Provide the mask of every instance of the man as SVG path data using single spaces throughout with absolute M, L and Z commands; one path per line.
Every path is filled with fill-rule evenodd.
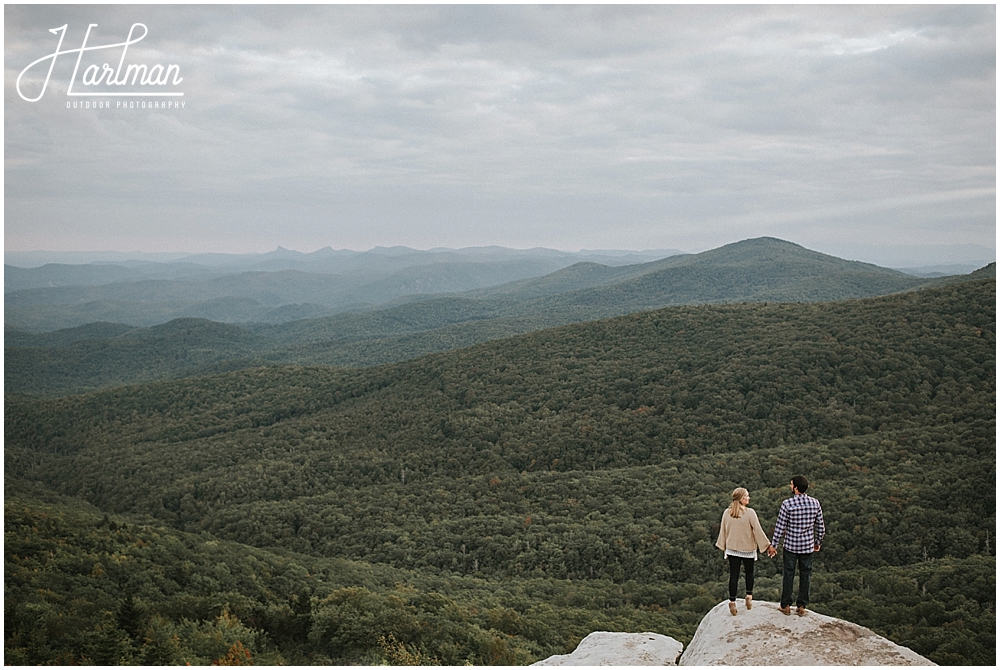
M 803 476 L 797 475 L 791 479 L 790 486 L 793 496 L 782 502 L 772 538 L 772 546 L 768 548 L 768 556 L 774 557 L 783 539 L 783 578 L 780 611 L 786 615 L 791 615 L 792 591 L 796 567 L 799 572 L 799 589 L 796 603 L 798 616 L 805 616 L 809 596 L 813 554 L 820 551 L 822 541 L 825 535 L 825 526 L 821 507 L 819 501 L 805 494 L 810 482 Z

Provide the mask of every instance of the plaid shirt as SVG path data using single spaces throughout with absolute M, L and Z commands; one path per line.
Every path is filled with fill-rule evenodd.
M 821 507 L 819 501 L 805 494 L 799 494 L 785 499 L 781 505 L 773 535 L 773 546 L 778 547 L 784 537 L 784 549 L 789 552 L 804 554 L 813 553 L 816 546 L 820 545 L 825 535 L 825 526 Z

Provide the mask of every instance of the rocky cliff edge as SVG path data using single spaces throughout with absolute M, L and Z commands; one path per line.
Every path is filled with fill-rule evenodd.
M 793 608 L 790 616 L 781 613 L 776 602 L 756 601 L 750 611 L 739 599 L 737 617 L 730 614 L 727 601 L 720 602 L 704 617 L 687 649 L 673 638 L 653 633 L 621 633 L 595 632 L 587 636 L 571 654 L 553 656 L 534 665 L 684 665 L 805 666 L 828 665 L 852 666 L 903 665 L 936 665 L 927 659 L 861 626 L 810 611 L 800 618 Z

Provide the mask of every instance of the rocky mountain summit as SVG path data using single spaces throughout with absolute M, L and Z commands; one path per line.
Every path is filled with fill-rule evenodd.
M 728 601 L 721 602 L 704 617 L 687 649 L 673 638 L 651 633 L 638 634 L 595 632 L 587 636 L 572 654 L 552 656 L 534 665 L 654 665 L 711 666 L 734 665 L 757 666 L 780 665 L 795 666 L 834 665 L 846 666 L 899 665 L 936 665 L 925 658 L 876 634 L 868 629 L 849 622 L 809 611 L 804 617 L 783 615 L 774 602 L 758 601 L 749 612 L 739 600 L 739 614 L 734 618 L 728 611 Z

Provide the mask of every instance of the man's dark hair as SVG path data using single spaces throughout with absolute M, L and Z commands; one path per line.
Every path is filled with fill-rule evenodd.
M 801 475 L 797 475 L 793 477 L 792 476 L 791 481 L 799 493 L 805 493 L 809 486 L 809 483 L 806 477 Z

